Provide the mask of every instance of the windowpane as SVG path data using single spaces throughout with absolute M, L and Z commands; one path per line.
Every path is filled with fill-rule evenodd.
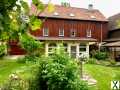
M 53 50 L 55 50 L 57 46 L 55 43 L 50 43 L 48 47 L 48 54 L 51 55 L 53 54 Z
M 64 36 L 64 29 L 59 29 L 59 36 Z
M 87 31 L 86 34 L 87 32 L 87 37 L 91 37 L 91 30 L 87 30 Z
M 48 28 L 44 28 L 43 31 L 43 36 L 48 36 Z
M 71 32 L 71 37 L 75 37 L 76 34 L 75 30 L 72 29 Z
M 79 47 L 79 51 L 82 52 L 80 51 L 85 52 L 86 50 L 86 44 L 82 43 L 84 44 L 81 43 Z

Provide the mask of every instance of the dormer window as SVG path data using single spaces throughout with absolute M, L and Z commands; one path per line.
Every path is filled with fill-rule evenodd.
M 97 18 L 93 15 L 91 15 L 90 17 L 91 19 L 95 19 Z
M 43 28 L 43 36 L 48 36 L 49 34 L 49 29 L 47 28 Z
M 70 17 L 74 17 L 75 15 L 72 13 L 69 14 Z
M 59 13 L 58 12 L 54 12 L 54 16 L 59 16 Z
M 91 30 L 88 30 L 86 31 L 87 37 L 91 37 Z
M 64 29 L 59 29 L 59 36 L 64 36 Z
M 75 37 L 76 35 L 76 33 L 74 29 L 71 29 L 71 37 Z

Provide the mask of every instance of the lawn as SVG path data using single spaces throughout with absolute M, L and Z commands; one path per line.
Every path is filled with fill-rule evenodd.
M 97 90 L 96 89 L 98 90 L 111 90 L 111 85 L 110 85 L 112 80 L 119 80 L 120 82 L 120 67 L 110 67 L 99 65 L 90 64 L 86 64 L 85 66 L 84 64 L 84 68 L 86 72 L 90 74 L 93 78 L 97 80 L 97 83 L 96 87 L 93 88 L 97 88 L 95 89 L 90 89 L 93 90 Z
M 111 87 L 110 84 L 112 80 L 120 80 L 120 67 L 110 67 L 99 65 L 89 64 L 85 64 L 84 67 L 85 71 L 89 74 L 92 75 L 90 76 L 97 80 L 97 85 L 92 87 L 91 90 L 111 90 L 110 87 Z M 27 69 L 24 73 L 21 73 L 21 75 L 25 78 L 29 78 L 30 74 L 31 76 L 30 70 L 31 72 L 31 69 L 29 70 L 29 66 L 31 66 L 31 64 L 18 63 L 16 60 L 0 60 L 0 85 L 1 85 L 8 80 L 10 74 L 16 71 L 19 71 Z
M 27 64 L 19 63 L 15 60 L 0 60 L 0 85 L 4 83 L 8 80 L 10 74 L 13 73 L 18 70 L 24 68 L 22 67 L 27 67 Z

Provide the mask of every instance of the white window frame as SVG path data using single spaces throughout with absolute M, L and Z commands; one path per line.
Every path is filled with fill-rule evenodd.
M 47 28 L 43 28 L 43 36 L 49 36 L 49 29 Z M 48 32 L 45 31 L 46 29 L 47 31 Z
M 59 29 L 59 36 L 64 36 L 64 29 Z M 61 34 L 61 32 L 62 32 L 62 33 Z
M 86 32 L 86 34 L 88 38 L 92 37 L 91 29 L 88 29 Z
M 76 36 L 76 32 L 75 29 L 71 29 L 70 35 L 71 37 L 75 37 Z M 74 32 L 74 35 L 71 34 Z

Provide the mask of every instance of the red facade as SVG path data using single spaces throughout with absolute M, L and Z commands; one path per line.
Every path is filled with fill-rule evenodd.
M 83 38 L 87 38 L 86 32 L 88 31 L 86 30 L 91 30 L 91 34 L 92 34 L 91 38 L 97 39 L 98 42 L 99 40 L 99 42 L 104 40 L 105 38 L 106 40 L 108 30 L 106 29 L 108 29 L 107 24 L 108 24 L 107 22 L 95 21 L 75 20 L 59 19 L 46 19 L 43 24 L 42 28 L 36 31 L 32 31 L 31 34 L 33 34 L 35 36 L 39 37 L 43 37 L 43 28 L 48 28 L 49 30 L 49 36 L 47 37 L 59 37 L 59 29 L 62 28 L 64 29 L 64 37 L 70 37 L 71 29 L 75 30 L 76 34 L 75 38 L 76 37 Z
M 12 40 L 10 42 L 9 40 L 9 44 L 8 42 L 9 46 L 8 53 L 11 55 L 23 55 L 27 52 L 25 50 L 21 48 L 18 41 Z

